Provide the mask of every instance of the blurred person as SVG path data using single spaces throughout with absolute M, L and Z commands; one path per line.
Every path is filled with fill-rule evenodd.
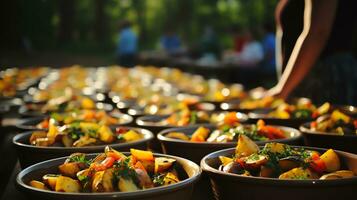
M 263 70 L 268 74 L 275 74 L 276 72 L 275 68 L 276 64 L 275 59 L 275 33 L 274 33 L 272 25 L 267 23 L 267 24 L 264 25 L 263 29 L 264 35 L 262 41 L 262 45 L 264 53 L 264 57 L 262 63 Z
M 167 28 L 164 35 L 160 38 L 160 42 L 161 48 L 165 50 L 169 55 L 174 55 L 178 54 L 181 50 L 181 41 L 179 37 L 172 29 L 168 28 Z
M 250 30 L 246 30 L 244 34 L 246 41 L 240 53 L 233 52 L 225 54 L 224 57 L 224 62 L 229 63 L 235 64 L 241 67 L 257 67 L 263 59 L 264 57 L 263 47 L 257 38 L 257 35 L 255 31 L 254 33 Z
M 219 60 L 221 51 L 219 41 L 212 27 L 208 26 L 207 26 L 204 31 L 203 35 L 201 39 L 201 55 L 204 56 L 208 56 Z
M 281 77 L 277 85 L 268 91 L 267 95 L 285 98 L 292 96 L 303 96 L 308 97 L 317 103 L 329 101 L 335 104 L 357 104 L 357 63 L 352 54 L 352 41 L 356 36 L 354 29 L 356 26 L 356 15 L 353 10 L 357 7 L 357 2 L 352 0 L 307 0 L 303 1 L 285 0 L 281 0 L 277 6 L 276 12 L 277 20 L 277 65 L 279 73 Z
M 120 23 L 119 29 L 120 27 L 119 35 L 119 39 L 117 49 L 117 56 L 118 64 L 125 67 L 133 67 L 136 63 L 137 45 L 137 36 L 132 29 L 132 25 L 130 21 L 125 20 Z
M 240 53 L 242 50 L 244 46 L 247 41 L 247 38 L 246 40 L 244 33 L 243 35 L 242 30 L 240 26 L 235 26 L 233 29 L 233 43 L 234 47 L 233 47 L 235 52 Z

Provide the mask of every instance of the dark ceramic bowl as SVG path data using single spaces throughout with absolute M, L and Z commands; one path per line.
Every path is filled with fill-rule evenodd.
M 231 148 L 212 153 L 204 157 L 201 162 L 201 169 L 210 177 L 211 183 L 215 198 L 218 200 L 232 199 L 233 196 L 242 199 L 257 199 L 298 200 L 307 199 L 311 200 L 318 199 L 352 199 L 355 195 L 357 184 L 357 177 L 343 179 L 329 180 L 281 180 L 272 178 L 250 177 L 231 174 L 218 170 L 220 163 L 219 156 L 226 156 L 230 157 L 234 154 L 235 148 Z M 340 158 L 344 168 L 351 170 L 357 175 L 357 155 L 340 151 L 336 151 Z M 307 147 L 305 148 L 308 149 L 324 152 L 326 149 L 311 148 Z
M 18 175 L 16 180 L 16 184 L 19 190 L 26 194 L 30 199 L 63 200 L 99 200 L 120 199 L 127 200 L 125 199 L 156 200 L 179 200 L 190 199 L 195 183 L 198 181 L 201 174 L 201 170 L 197 164 L 185 159 L 173 156 L 158 154 L 153 155 L 171 158 L 176 160 L 182 168 L 182 176 L 187 177 L 178 183 L 167 186 L 160 187 L 138 191 L 132 192 L 83 193 L 68 193 L 49 191 L 37 189 L 27 185 L 32 180 L 39 180 L 44 174 L 54 174 L 58 173 L 58 166 L 64 162 L 66 158 L 59 158 L 50 160 L 33 165 L 21 171 Z M 96 154 L 91 154 L 87 157 L 93 158 Z
M 195 142 L 187 141 L 165 137 L 169 132 L 181 132 L 187 135 L 191 135 L 199 126 L 195 126 L 185 127 L 165 129 L 158 134 L 157 137 L 160 142 L 162 146 L 163 153 L 182 157 L 186 158 L 200 164 L 201 159 L 206 155 L 212 152 L 228 148 L 235 147 L 237 144 L 237 142 L 228 142 L 224 143 L 214 142 Z M 277 142 L 284 143 L 292 145 L 297 145 L 301 144 L 302 140 L 302 134 L 298 130 L 288 127 L 276 126 L 288 133 L 288 138 L 284 139 L 271 140 L 267 141 L 257 141 L 256 143 L 259 145 L 263 145 L 268 142 Z M 212 131 L 217 128 L 213 125 L 205 125 L 204 127 L 208 128 Z
M 304 123 L 304 124 L 300 126 L 300 130 L 303 134 L 304 140 L 306 145 L 309 146 L 324 148 L 331 148 L 349 152 L 353 153 L 357 153 L 357 134 L 356 136 L 352 135 L 336 135 L 331 133 L 312 131 L 310 129 L 310 123 Z
M 17 128 L 23 130 L 38 130 L 40 129 L 36 127 L 36 125 L 43 121 L 46 117 L 47 116 L 44 116 L 40 117 L 35 117 L 23 119 L 19 121 L 16 125 Z M 117 124 L 109 126 L 111 127 L 126 125 L 130 125 L 133 121 L 133 117 L 129 115 L 120 113 L 114 113 L 110 116 L 117 118 L 121 118 L 123 121 L 124 122 Z M 44 130 L 46 130 L 45 128 Z
M 13 143 L 15 146 L 20 163 L 21 167 L 24 168 L 36 163 L 50 159 L 67 156 L 73 153 L 79 152 L 86 153 L 95 153 L 103 151 L 103 148 L 108 145 L 103 145 L 80 147 L 56 147 L 52 146 L 48 147 L 40 147 L 29 144 L 29 139 L 33 131 L 23 133 L 16 135 L 13 139 Z M 143 139 L 131 142 L 123 143 L 109 144 L 108 146 L 120 151 L 128 151 L 132 148 L 142 149 L 146 150 L 149 142 L 154 138 L 153 134 L 148 130 L 139 128 L 127 127 L 127 128 L 136 130 L 138 132 L 144 135 Z
M 271 109 L 257 109 L 248 113 L 249 121 L 249 122 L 254 123 L 255 123 L 260 119 L 264 120 L 267 124 L 278 125 L 291 127 L 295 128 L 299 128 L 300 125 L 307 122 L 313 120 L 310 118 L 298 118 L 284 119 L 269 117 L 267 114 L 273 110 Z
M 26 105 L 24 105 L 20 107 L 18 111 L 21 116 L 26 117 L 33 117 L 46 116 L 50 114 L 48 113 L 42 113 L 42 112 L 38 110 L 34 110 L 28 109 Z M 97 102 L 96 104 L 96 108 L 99 110 L 103 110 L 109 112 L 113 110 L 113 106 L 112 105 L 107 103 Z M 35 104 L 44 105 L 43 103 L 42 103 L 37 103 Z
M 162 151 L 166 154 L 174 155 L 186 158 L 195 162 L 199 164 L 202 158 L 209 153 L 228 148 L 234 147 L 238 144 L 235 142 L 219 143 L 215 142 L 215 143 L 202 142 L 202 143 L 186 141 L 166 137 L 166 134 L 173 132 L 181 132 L 190 135 L 200 126 L 198 125 L 194 126 L 174 128 L 166 129 L 160 132 L 157 137 L 160 142 L 162 147 Z M 194 195 L 195 199 L 204 200 L 212 199 L 213 197 L 212 191 L 210 189 L 209 179 L 207 175 L 204 174 L 194 190 Z M 301 133 L 297 130 L 292 128 L 284 127 L 279 127 L 289 133 L 289 138 L 285 139 L 276 140 L 274 141 L 279 142 L 296 145 L 300 144 L 302 140 Z M 217 127 L 214 125 L 205 125 L 205 127 L 210 129 L 212 131 Z M 256 142 L 259 144 L 264 144 L 267 142 Z M 202 193 L 202 189 L 206 191 L 205 193 Z
M 178 127 L 179 126 L 169 125 L 163 125 L 159 123 L 161 121 L 167 118 L 169 116 L 167 115 L 147 115 L 137 118 L 136 123 L 136 124 L 141 127 L 149 130 L 153 132 L 155 136 L 160 132 L 164 130 L 165 129 Z M 153 150 L 160 151 L 161 151 L 161 147 L 159 141 L 155 138 L 152 142 L 152 146 Z M 241 119 L 240 117 L 241 122 L 245 122 L 248 119 L 246 115 L 244 114 L 240 114 Z M 206 124 L 196 124 L 199 125 L 208 125 Z

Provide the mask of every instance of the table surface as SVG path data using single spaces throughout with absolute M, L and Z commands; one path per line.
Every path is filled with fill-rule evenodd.
M 20 172 L 20 167 L 19 162 L 17 162 L 11 175 L 7 185 L 5 189 L 1 199 L 4 200 L 25 200 L 29 199 L 27 198 L 19 191 L 17 189 L 15 185 L 16 179 L 17 174 Z

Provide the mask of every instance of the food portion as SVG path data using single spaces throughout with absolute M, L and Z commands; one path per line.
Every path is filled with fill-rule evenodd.
M 295 180 L 303 180 L 318 179 L 322 180 L 331 179 L 350 178 L 356 176 L 352 171 L 342 168 L 342 163 L 338 155 L 334 150 L 330 149 L 322 154 L 316 151 L 308 150 L 301 147 L 292 147 L 288 145 L 279 143 L 268 143 L 261 149 L 250 139 L 244 135 L 239 135 L 238 144 L 236 148 L 233 157 L 228 157 L 220 156 L 219 159 L 221 160 L 222 164 L 219 169 L 225 172 L 246 176 Z
M 29 139 L 29 142 L 31 145 L 43 147 L 55 146 L 74 147 L 79 147 L 99 145 L 121 143 L 130 142 L 142 139 L 143 135 L 135 130 L 119 127 L 114 131 L 106 125 L 96 123 L 92 122 L 73 122 L 63 125 L 59 125 L 55 120 L 49 120 L 49 126 L 48 131 L 34 131 Z
M 180 132 L 171 132 L 165 135 L 165 136 L 170 138 L 188 141 L 195 142 L 218 142 L 222 143 L 227 142 L 237 142 L 240 135 L 244 135 L 255 141 L 267 141 L 277 139 L 282 139 L 287 138 L 289 134 L 283 130 L 279 128 L 273 126 L 265 125 L 265 122 L 262 120 L 258 120 L 257 124 L 247 125 L 237 124 L 233 126 L 225 125 L 218 128 L 212 131 L 209 129 L 202 126 L 198 128 L 191 134 L 187 134 Z
M 202 111 L 198 111 L 187 109 L 181 109 L 181 110 L 174 113 L 170 115 L 170 116 L 159 122 L 159 124 L 164 125 L 180 126 L 184 126 L 203 123 L 210 123 L 220 125 L 232 125 L 239 124 L 241 120 L 245 120 L 243 114 L 242 114 L 238 112 L 214 112 Z
M 63 113 L 53 113 L 48 117 L 43 120 L 43 121 L 36 125 L 37 128 L 42 129 L 48 129 L 49 127 L 49 121 L 54 121 L 60 126 L 73 123 L 76 122 L 89 122 L 96 123 L 100 125 L 105 125 L 107 126 L 120 124 L 126 122 L 126 119 L 120 118 L 120 115 L 116 116 L 115 113 L 109 114 L 107 112 L 100 110 L 80 110 L 76 111 Z
M 282 99 L 277 98 L 269 96 L 268 97 L 260 98 L 257 99 L 247 98 L 243 100 L 239 103 L 238 108 L 241 109 L 249 109 L 253 110 L 254 109 L 271 108 L 275 108 L 279 106 L 280 104 L 284 103 L 284 100 Z
M 181 179 L 179 173 L 178 166 L 175 159 L 164 157 L 155 157 L 152 152 L 133 149 L 130 150 L 131 155 L 125 155 L 107 146 L 104 153 L 99 154 L 95 158 L 89 159 L 84 153 L 74 153 L 67 158 L 64 163 L 58 167 L 59 174 L 47 174 L 42 177 L 42 180 L 32 180 L 27 184 L 38 189 L 60 192 L 75 192 L 73 193 L 86 192 L 98 193 L 105 192 L 131 192 L 178 183 Z
M 27 68 L 25 69 L 11 68 L 4 70 L 0 71 L 0 97 L 11 97 L 15 96 L 18 90 L 24 90 L 31 86 L 33 84 L 48 72 L 48 68 L 44 67 L 38 67 L 34 68 Z
M 357 119 L 355 119 L 349 116 L 338 110 L 334 110 L 331 114 L 326 114 L 319 117 L 314 121 L 310 123 L 310 127 L 309 127 L 311 131 L 329 133 L 327 134 L 344 135 L 353 135 L 357 136 Z

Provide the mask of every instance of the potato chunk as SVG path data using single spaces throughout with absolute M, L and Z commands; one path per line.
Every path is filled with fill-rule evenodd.
M 104 125 L 100 127 L 98 131 L 99 139 L 103 142 L 108 143 L 112 143 L 115 139 L 114 135 L 108 126 L 104 126 Z
M 48 190 L 48 188 L 46 187 L 44 183 L 40 182 L 40 181 L 33 180 L 30 182 L 30 186 L 37 188 L 37 189 Z
M 70 192 L 77 193 L 81 191 L 81 186 L 79 182 L 79 181 L 73 179 L 65 176 L 59 176 L 57 180 L 56 187 L 55 186 L 55 191 L 60 192 Z
M 57 181 L 59 175 L 49 174 L 47 174 L 42 177 L 43 182 L 47 185 L 53 190 L 55 190 Z
M 279 179 L 302 179 L 300 180 L 309 179 L 314 179 L 318 178 L 318 176 L 308 169 L 304 169 L 300 167 L 299 168 L 295 168 L 284 173 L 279 176 Z
M 154 168 L 155 173 L 158 173 L 163 172 L 171 167 L 176 160 L 174 159 L 162 157 L 158 157 L 156 158 L 155 159 L 155 170 Z
M 65 163 L 61 165 L 58 167 L 61 174 L 74 178 L 76 177 L 76 175 L 81 169 L 78 163 L 76 162 L 72 162 L 70 163 Z
M 123 192 L 127 192 L 134 191 L 140 190 L 139 189 L 135 184 L 132 179 L 130 179 L 120 178 L 119 182 L 118 183 L 118 189 Z
M 253 142 L 250 138 L 244 135 L 239 135 L 238 143 L 236 149 L 236 153 L 237 157 L 245 157 L 250 155 L 259 151 L 259 149 L 258 145 Z
M 336 171 L 340 169 L 340 161 L 338 156 L 335 152 L 334 150 L 330 149 L 325 152 L 325 153 L 320 156 L 321 160 L 323 160 L 325 164 L 327 173 L 328 172 L 332 172 Z

